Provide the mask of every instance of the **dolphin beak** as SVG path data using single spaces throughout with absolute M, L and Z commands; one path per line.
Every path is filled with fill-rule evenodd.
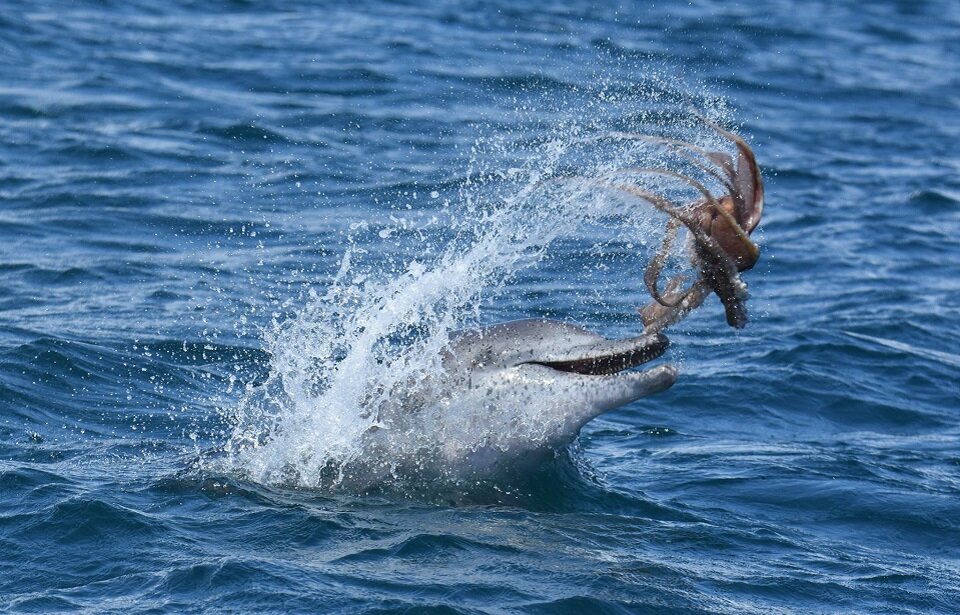
M 663 334 L 653 333 L 622 340 L 610 340 L 574 347 L 562 353 L 553 354 L 524 363 L 541 365 L 560 371 L 585 375 L 606 375 L 615 374 L 658 358 L 669 348 L 669 341 Z

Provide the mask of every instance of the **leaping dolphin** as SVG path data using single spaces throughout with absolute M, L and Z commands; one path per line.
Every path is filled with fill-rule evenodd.
M 580 326 L 551 320 L 536 319 L 510 322 L 453 334 L 441 357 L 442 375 L 404 384 L 378 408 L 374 426 L 367 432 L 363 458 L 351 468 L 338 467 L 337 478 L 378 482 L 400 477 L 434 478 L 459 481 L 494 477 L 505 471 L 517 471 L 543 462 L 571 443 L 588 421 L 607 411 L 669 388 L 678 377 L 675 366 L 661 365 L 641 371 L 630 369 L 663 355 L 670 342 L 659 332 L 623 339 L 607 339 Z

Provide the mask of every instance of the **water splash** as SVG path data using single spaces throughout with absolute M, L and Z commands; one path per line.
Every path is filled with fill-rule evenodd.
M 503 171 L 477 171 L 482 159 L 517 158 L 517 142 L 506 137 L 485 141 L 476 150 L 456 195 L 418 222 L 392 216 L 393 225 L 357 224 L 331 283 L 322 291 L 311 291 L 304 307 L 291 318 L 276 322 L 264 341 L 272 356 L 270 377 L 264 385 L 249 388 L 230 418 L 235 426 L 224 448 L 228 469 L 256 482 L 330 488 L 365 489 L 378 484 L 459 480 L 457 460 L 511 437 L 543 438 L 545 415 L 494 415 L 489 406 L 435 395 L 444 377 L 440 359 L 453 331 L 478 322 L 483 301 L 504 291 L 519 272 L 537 268 L 562 239 L 603 246 L 616 242 L 636 250 L 636 268 L 629 273 L 640 288 L 642 263 L 662 234 L 662 219 L 655 211 L 593 181 L 622 167 L 670 167 L 683 172 L 683 161 L 654 143 L 603 138 L 617 130 L 652 131 L 713 146 L 711 132 L 683 113 L 633 113 L 632 120 L 596 118 L 588 125 L 568 121 L 546 138 L 533 139 L 519 165 Z M 638 178 L 645 188 L 685 201 L 684 185 L 661 175 Z M 385 408 L 399 409 L 412 419 L 388 424 Z M 683 268 L 688 259 L 678 250 L 672 266 Z M 399 227 L 413 236 L 405 241 L 393 237 Z M 385 429 L 392 430 L 388 438 L 370 436 Z M 384 260 L 389 247 L 401 254 Z

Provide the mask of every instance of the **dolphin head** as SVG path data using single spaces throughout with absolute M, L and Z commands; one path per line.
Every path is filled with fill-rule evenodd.
M 529 419 L 553 425 L 553 433 L 544 434 L 550 446 L 556 448 L 570 443 L 585 423 L 602 413 L 669 388 L 676 381 L 677 369 L 670 365 L 662 365 L 641 371 L 629 369 L 660 357 L 670 345 L 665 335 L 654 333 L 623 339 L 610 340 L 577 325 L 544 319 L 530 319 L 510 322 L 454 334 L 443 358 L 444 369 L 467 391 L 466 398 L 486 398 L 488 408 L 515 416 L 525 413 Z
M 515 321 L 452 334 L 440 358 L 440 373 L 403 382 L 376 407 L 376 422 L 365 434 L 364 454 L 354 461 L 354 466 L 339 470 L 340 480 L 363 485 L 388 483 L 396 479 L 470 481 L 522 472 L 540 465 L 572 442 L 585 423 L 602 413 L 669 388 L 678 376 L 674 366 L 662 365 L 644 370 L 630 369 L 661 356 L 669 346 L 666 337 L 658 333 L 612 341 L 576 325 L 539 319 Z

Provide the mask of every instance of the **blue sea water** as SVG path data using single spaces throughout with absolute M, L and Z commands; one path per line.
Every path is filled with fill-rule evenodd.
M 603 3 L 313 3 L 300 0 L 147 2 L 10 0 L 0 16 L 0 611 L 19 612 L 811 613 L 960 613 L 960 25 L 960 6 L 955 1 Z M 612 151 L 583 151 L 575 139 L 607 129 L 683 132 L 690 102 L 748 138 L 767 179 L 767 207 L 757 237 L 763 258 L 749 273 L 751 321 L 741 334 L 729 329 L 715 300 L 669 332 L 681 377 L 671 390 L 601 416 L 549 468 L 478 490 L 384 490 L 362 493 L 317 487 L 297 463 L 350 427 L 322 421 L 326 407 L 284 406 L 257 394 L 281 377 L 323 388 L 304 366 L 341 326 L 323 299 L 338 283 L 361 294 L 339 294 L 344 314 L 365 307 L 364 289 L 423 276 L 462 245 L 462 273 L 416 289 L 423 308 L 465 324 L 544 316 L 581 323 L 611 336 L 635 334 L 644 293 L 640 241 L 658 240 L 616 224 L 565 228 L 548 238 L 529 219 L 564 226 L 571 213 L 541 219 L 523 212 L 539 176 L 615 159 Z M 259 472 L 276 458 L 222 459 L 216 454 L 260 417 L 267 441 L 273 424 L 309 424 L 280 472 Z M 641 207 L 608 197 L 610 207 Z

